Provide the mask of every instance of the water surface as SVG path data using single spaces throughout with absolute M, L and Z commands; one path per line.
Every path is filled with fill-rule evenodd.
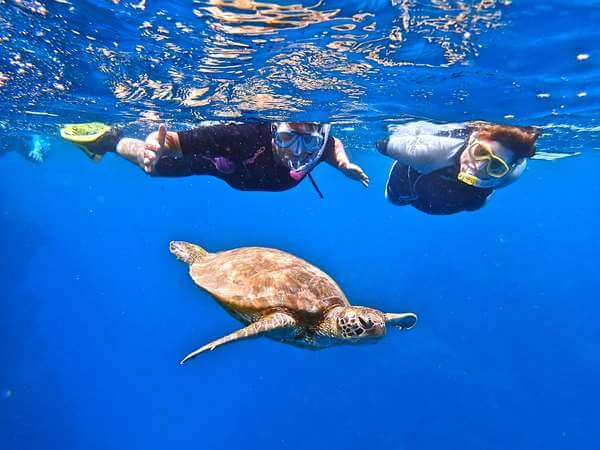
M 7 449 L 240 448 L 463 449 L 596 449 L 600 339 L 597 266 L 599 209 L 598 34 L 599 6 L 590 1 L 373 1 L 317 3 L 233 1 L 0 1 L 0 191 L 1 307 L 0 438 Z M 186 352 L 239 326 L 195 286 L 167 248 L 171 239 L 191 240 L 213 251 L 257 244 L 291 251 L 323 268 L 338 281 L 352 302 L 392 311 L 415 310 L 421 318 L 416 329 L 403 333 L 393 331 L 376 346 L 342 347 L 312 352 L 261 339 L 224 347 L 181 367 L 177 363 Z M 99 120 L 123 125 L 128 134 L 142 136 L 163 121 L 172 129 L 188 128 L 202 120 L 253 120 L 260 119 L 326 120 L 372 179 L 368 190 L 321 165 L 314 174 L 327 199 L 320 200 L 307 182 L 287 193 L 237 193 L 217 179 L 151 179 L 111 154 L 97 165 L 55 136 L 60 123 Z M 482 211 L 436 218 L 388 204 L 382 194 L 390 162 L 376 153 L 372 144 L 385 134 L 387 126 L 418 118 L 442 122 L 479 119 L 542 127 L 540 151 L 581 151 L 581 155 L 559 161 L 533 161 L 519 183 L 499 192 Z M 52 145 L 44 164 L 33 164 L 20 154 L 31 133 L 44 134 Z

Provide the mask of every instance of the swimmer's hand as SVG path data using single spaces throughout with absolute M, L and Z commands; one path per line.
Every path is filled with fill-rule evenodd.
M 161 124 L 157 132 L 150 133 L 145 141 L 145 147 L 142 166 L 144 171 L 148 173 L 152 173 L 156 162 L 164 153 L 171 152 L 180 152 L 181 150 L 177 133 L 172 132 L 168 132 L 165 125 Z
M 33 161 L 37 163 L 42 163 L 44 160 L 44 152 L 40 149 L 42 148 L 37 148 L 33 150 L 32 150 L 28 153 L 28 157 Z
M 143 170 L 147 173 L 152 173 L 157 160 L 166 148 L 166 135 L 167 133 L 165 124 L 161 124 L 157 132 L 154 132 L 147 136 L 145 141 L 142 165 Z
M 48 143 L 40 136 L 36 134 L 31 137 L 31 149 L 28 154 L 28 157 L 34 162 L 39 163 L 43 163 L 46 151 Z
M 167 133 L 166 126 L 162 123 L 159 127 L 158 131 L 152 133 L 148 135 L 145 141 L 145 148 L 154 152 L 158 152 L 165 148 L 166 144 L 166 137 Z
M 363 186 L 368 187 L 369 185 L 369 178 L 362 168 L 356 164 L 349 162 L 349 163 L 342 165 L 341 169 L 347 177 L 359 181 Z
M 369 178 L 359 165 L 350 162 L 343 144 L 338 138 L 334 138 L 334 146 L 330 156 L 328 157 L 327 162 L 343 172 L 348 177 L 359 181 L 363 186 L 368 187 L 369 183 Z

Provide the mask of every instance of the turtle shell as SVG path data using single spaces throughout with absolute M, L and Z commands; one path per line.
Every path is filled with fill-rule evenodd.
M 349 306 L 348 301 L 338 285 L 324 272 L 305 261 L 288 253 L 274 249 L 255 247 L 247 247 L 208 255 L 190 265 L 190 275 L 197 285 L 211 294 L 226 308 L 239 317 L 253 317 L 274 309 L 285 309 L 300 318 L 316 318 L 333 306 Z

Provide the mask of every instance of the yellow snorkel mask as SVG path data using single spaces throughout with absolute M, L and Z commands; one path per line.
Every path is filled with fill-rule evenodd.
M 485 167 L 488 175 L 494 178 L 501 178 L 507 174 L 511 170 L 507 162 L 494 153 L 489 144 L 479 141 L 475 141 L 469 146 L 467 150 L 473 159 L 477 161 L 488 161 Z
M 479 162 L 487 162 L 484 167 L 489 179 L 482 179 L 474 175 L 461 170 L 458 175 L 458 180 L 463 182 L 468 185 L 483 188 L 491 188 L 499 186 L 502 182 L 501 180 L 514 169 L 507 162 L 495 153 L 487 143 L 475 139 L 466 149 L 472 159 Z

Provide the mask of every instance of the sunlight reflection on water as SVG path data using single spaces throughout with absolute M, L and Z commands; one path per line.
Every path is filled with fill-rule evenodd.
M 74 111 L 90 108 L 89 98 L 82 102 L 82 91 L 91 90 L 110 94 L 118 106 L 127 105 L 128 114 L 139 115 L 168 110 L 174 115 L 182 108 L 193 111 L 196 116 L 239 117 L 246 111 L 273 113 L 304 111 L 316 102 L 324 91 L 349 116 L 367 108 L 361 103 L 370 79 L 385 79 L 401 66 L 448 67 L 477 55 L 476 35 L 501 25 L 501 3 L 485 0 L 470 4 L 459 1 L 427 1 L 359 2 L 353 6 L 322 1 L 313 4 L 262 2 L 247 0 L 220 0 L 196 1 L 194 7 L 173 2 L 173 6 L 152 9 L 144 2 L 113 1 L 72 3 L 65 0 L 44 6 L 38 1 L 0 0 L 0 6 L 6 13 L 0 19 L 0 38 L 7 48 L 0 69 L 0 86 L 16 101 L 27 102 L 29 106 L 59 100 L 65 110 L 69 104 Z M 92 79 L 94 86 L 84 86 Z

